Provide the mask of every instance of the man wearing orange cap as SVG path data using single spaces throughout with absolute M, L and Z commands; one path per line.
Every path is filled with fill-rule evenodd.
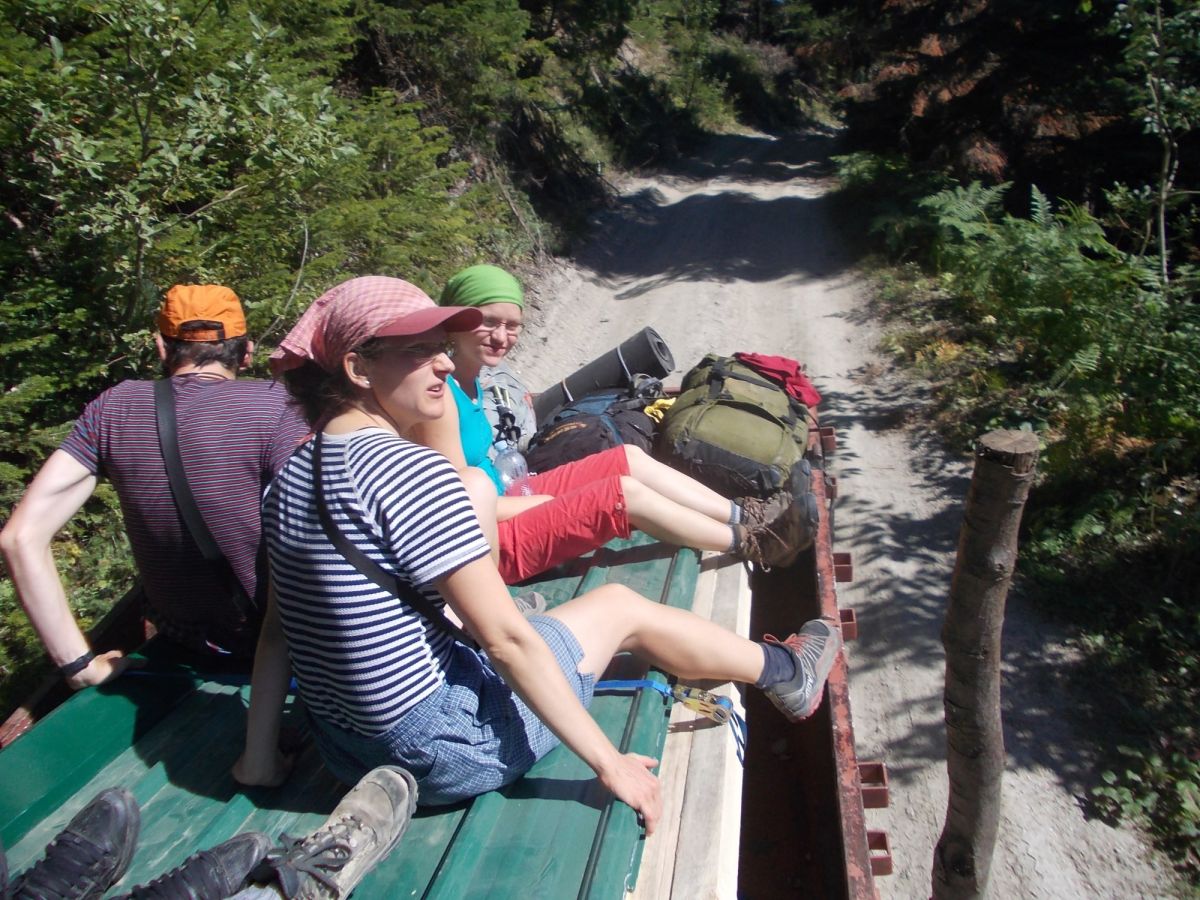
M 45 462 L 0 534 L 0 547 L 21 601 L 55 665 L 74 689 L 115 678 L 130 662 L 118 651 L 94 654 L 72 614 L 51 551 L 51 540 L 91 495 L 101 475 L 108 477 L 116 489 L 145 596 L 147 617 L 169 638 L 197 652 L 249 658 L 253 653 L 265 588 L 265 570 L 261 569 L 259 504 L 263 489 L 308 430 L 280 384 L 258 380 L 235 380 L 252 353 L 241 303 L 232 289 L 217 285 L 177 285 L 168 290 L 157 318 L 156 344 L 170 388 L 165 401 L 175 414 L 174 441 L 161 435 L 154 380 L 127 380 L 102 393 L 85 408 L 67 439 Z M 186 509 L 176 500 L 161 442 L 176 446 L 192 504 L 217 547 L 207 560 L 184 520 Z

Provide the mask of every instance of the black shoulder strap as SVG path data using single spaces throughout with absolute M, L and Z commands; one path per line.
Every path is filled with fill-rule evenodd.
M 313 462 L 313 483 L 319 519 L 326 535 L 347 561 L 357 570 L 375 584 L 398 597 L 432 623 L 446 631 L 459 641 L 469 646 L 476 646 L 475 641 L 449 619 L 418 591 L 395 575 L 390 573 L 360 550 L 341 532 L 335 527 L 330 514 L 322 483 L 322 434 L 319 430 L 314 439 Z
M 200 513 L 185 474 L 178 446 L 178 433 L 173 386 L 169 377 L 157 381 L 154 387 L 157 429 L 160 447 L 175 504 L 190 534 L 203 556 L 217 571 L 243 615 L 250 619 L 255 604 L 247 595 Z

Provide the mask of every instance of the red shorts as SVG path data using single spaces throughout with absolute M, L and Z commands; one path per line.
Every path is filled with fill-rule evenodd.
M 599 547 L 615 537 L 629 538 L 631 530 L 620 478 L 630 474 L 624 447 L 617 447 L 530 477 L 534 493 L 552 495 L 553 499 L 498 524 L 500 572 L 505 582 L 510 584 L 522 581 Z

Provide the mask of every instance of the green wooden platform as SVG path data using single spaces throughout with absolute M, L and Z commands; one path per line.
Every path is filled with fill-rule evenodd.
M 245 830 L 302 835 L 322 823 L 345 789 L 324 772 L 310 744 L 303 750 L 288 785 L 274 790 L 241 790 L 228 773 L 240 751 L 248 688 L 227 678 L 206 677 L 164 659 L 150 647 L 148 669 L 107 686 L 81 691 L 0 753 L 0 841 L 8 850 L 9 869 L 17 873 L 37 859 L 45 845 L 83 804 L 104 788 L 121 784 L 132 791 L 142 810 L 142 833 L 125 886 L 149 880 L 196 852 Z M 631 810 L 600 789 L 589 769 L 571 753 L 559 747 L 510 788 L 452 807 L 420 810 L 400 847 L 363 880 L 355 898 L 460 898 L 543 897 L 618 898 L 635 884 L 644 838 Z M 603 583 L 620 583 L 672 606 L 690 607 L 700 568 L 698 554 L 654 543 L 640 535 L 630 542 L 618 541 L 531 585 L 546 594 L 551 607 Z M 653 756 L 661 754 L 670 711 L 657 691 L 597 695 L 591 711 L 618 747 Z M 629 657 L 614 662 L 614 677 L 642 677 L 644 669 Z M 289 708 L 284 725 L 300 721 L 297 712 Z

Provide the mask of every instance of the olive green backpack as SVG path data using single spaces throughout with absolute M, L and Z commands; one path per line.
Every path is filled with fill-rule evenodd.
M 806 454 L 811 416 L 807 408 L 779 385 L 733 358 L 710 354 L 684 376 L 679 396 L 668 409 L 658 432 L 657 457 L 726 496 L 766 495 L 785 486 L 791 467 Z

